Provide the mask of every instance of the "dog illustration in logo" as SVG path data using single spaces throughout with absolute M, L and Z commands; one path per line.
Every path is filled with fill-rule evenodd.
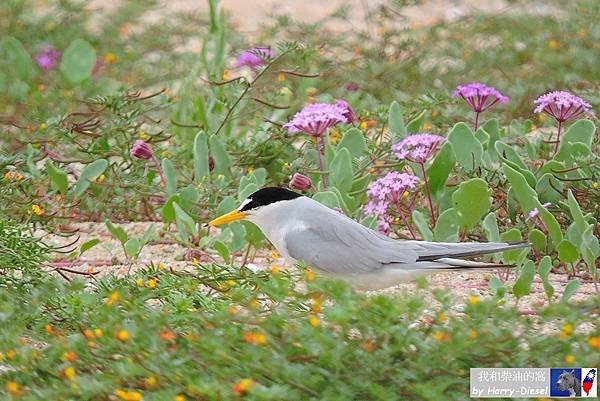
M 581 396 L 581 384 L 575 375 L 575 370 L 569 371 L 563 370 L 557 380 L 556 385 L 557 389 L 561 391 L 568 391 L 570 397 Z

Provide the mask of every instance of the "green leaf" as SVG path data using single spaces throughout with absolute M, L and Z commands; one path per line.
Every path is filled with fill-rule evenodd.
M 585 219 L 580 207 L 571 190 L 568 190 L 568 200 L 567 202 L 572 219 L 573 217 L 575 230 L 576 230 L 575 237 L 580 238 L 583 234 L 589 225 Z
M 140 241 L 141 248 L 147 244 L 152 241 L 156 239 L 157 235 L 156 228 L 154 223 L 152 223 L 146 230 L 143 235 Z
M 75 39 L 68 47 L 63 54 L 61 59 L 60 70 L 68 81 L 72 84 L 78 84 L 91 76 L 96 60 L 96 53 L 93 47 L 86 41 L 82 39 Z
M 525 164 L 522 159 L 514 148 L 514 147 L 510 146 L 505 143 L 499 141 L 495 143 L 495 147 L 500 157 L 513 163 L 520 169 L 528 170 L 528 168 Z
M 582 236 L 582 240 L 580 246 L 580 250 L 581 254 L 584 259 L 589 270 L 594 275 L 596 271 L 596 261 L 600 254 L 600 246 L 598 238 L 594 234 L 594 225 L 590 224 L 584 232 Z
M 552 267 L 552 262 L 550 256 L 547 255 L 542 258 L 538 267 L 539 274 L 542 280 L 543 287 L 548 300 L 551 301 L 555 291 L 554 288 L 548 279 L 550 271 Z
M 230 176 L 231 161 L 229 155 L 225 149 L 225 148 L 218 136 L 212 135 L 209 140 L 210 146 L 210 150 L 215 162 L 214 172 L 218 174 L 222 174 L 226 176 Z
M 442 190 L 453 168 L 456 160 L 452 144 L 447 141 L 441 148 L 430 166 L 427 170 L 427 173 L 429 185 L 432 195 L 435 196 Z
M 420 132 L 422 127 L 425 120 L 426 110 L 423 110 L 418 116 L 413 119 L 406 125 L 406 129 L 408 133 L 416 133 Z
M 126 254 L 129 258 L 133 258 L 137 256 L 140 251 L 141 250 L 139 241 L 136 239 L 129 239 L 123 246 Z
M 164 223 L 169 223 L 175 221 L 176 217 L 175 216 L 175 212 L 173 207 L 173 203 L 181 200 L 179 196 L 175 194 L 168 197 L 167 200 L 161 209 L 162 218 Z
M 499 230 L 495 213 L 491 212 L 483 219 L 482 225 L 485 231 L 487 236 L 487 240 L 491 242 L 500 242 L 500 237 Z
M 12 36 L 7 36 L 2 41 L 2 47 L 4 51 L 5 62 L 12 73 L 22 81 L 27 82 L 34 76 L 34 65 L 31 58 L 20 41 Z
M 440 242 L 458 242 L 459 226 L 459 221 L 457 212 L 452 208 L 450 208 L 441 213 L 438 218 L 434 232 L 434 240 Z
M 51 185 L 54 190 L 59 192 L 64 195 L 68 192 L 68 177 L 66 172 L 59 168 L 54 165 L 52 161 L 47 161 L 46 165 L 46 169 L 49 177 L 51 181 Z
M 165 158 L 161 162 L 163 172 L 165 177 L 166 185 L 166 191 L 168 196 L 175 194 L 177 190 L 178 174 L 173 164 L 169 159 Z
M 539 252 L 543 252 L 546 250 L 547 240 L 546 235 L 540 230 L 536 228 L 534 228 L 529 232 L 528 239 L 530 243 L 532 243 L 534 249 L 538 250 Z
M 568 302 L 569 299 L 576 293 L 580 286 L 580 282 L 576 279 L 572 279 L 566 285 L 561 298 L 561 302 Z
M 340 142 L 337 147 L 338 151 L 344 148 L 348 150 L 353 158 L 357 158 L 362 156 L 367 153 L 367 147 L 365 138 L 361 130 L 354 128 L 349 128 L 344 134 Z
M 312 199 L 323 204 L 324 205 L 332 209 L 340 207 L 340 203 L 338 198 L 334 192 L 328 191 L 321 191 L 323 192 L 318 192 L 313 195 Z
M 101 242 L 98 238 L 93 238 L 95 239 L 92 239 L 83 243 L 80 247 L 79 254 L 80 256 L 85 252 L 89 250 Z
M 567 263 L 572 263 L 576 262 L 579 258 L 579 253 L 575 245 L 568 240 L 564 238 L 557 246 L 559 258 L 562 262 Z
M 492 293 L 495 297 L 499 299 L 503 298 L 505 294 L 507 289 L 505 285 L 503 285 L 499 278 L 496 276 L 492 276 L 489 282 L 490 288 Z
M 75 184 L 74 190 L 74 194 L 75 198 L 79 198 L 89 187 L 94 180 L 95 180 L 105 171 L 109 164 L 107 160 L 103 159 L 99 159 L 87 165 L 83 170 L 79 178 Z
M 346 194 L 352 188 L 353 172 L 350 153 L 347 148 L 339 149 L 330 166 L 329 167 L 331 174 L 332 182 L 337 189 Z
M 591 147 L 596 127 L 592 121 L 585 119 L 581 119 L 572 124 L 564 134 L 562 135 L 559 150 L 554 159 L 560 161 L 568 160 L 572 157 L 570 146 L 575 143 L 582 143 L 589 150 Z
M 500 235 L 500 239 L 505 242 L 512 241 L 518 241 L 522 239 L 520 230 L 516 228 L 512 228 L 512 229 L 505 232 Z M 512 263 L 516 262 L 519 256 L 522 251 L 519 249 L 508 251 L 503 253 L 503 258 L 506 263 Z
M 557 203 L 563 199 L 562 191 L 564 188 L 563 182 L 559 180 L 552 174 L 546 172 L 537 182 L 535 188 L 541 202 L 546 202 Z
M 240 202 L 244 200 L 253 193 L 257 191 L 259 188 L 256 183 L 251 182 L 253 183 L 248 183 L 243 189 L 238 192 L 238 199 Z
M 412 219 L 420 234 L 424 241 L 433 241 L 433 234 L 429 228 L 428 223 L 423 213 L 415 209 L 412 214 Z
M 489 210 L 492 204 L 490 193 L 487 182 L 479 178 L 474 178 L 460 184 L 457 190 L 453 193 L 452 198 L 455 210 L 458 216 L 460 227 L 465 230 L 474 227 Z
M 196 236 L 197 232 L 196 224 L 192 217 L 176 203 L 174 201 L 173 206 L 175 213 L 177 226 L 178 226 L 180 236 L 183 241 L 188 241 L 190 236 Z
M 122 244 L 123 244 L 128 241 L 128 236 L 124 229 L 120 227 L 114 225 L 111 221 L 107 219 L 105 223 L 110 233 Z
M 466 124 L 461 122 L 456 124 L 452 129 L 448 135 L 448 141 L 452 144 L 458 163 L 467 171 L 473 170 L 481 165 L 483 150 L 481 143 L 475 138 L 470 128 Z
M 390 106 L 388 118 L 388 123 L 390 132 L 395 142 L 397 142 L 404 138 L 407 134 L 407 130 L 403 118 L 403 112 L 398 102 L 393 101 Z
M 503 168 L 504 172 L 512 187 L 513 192 L 522 208 L 525 213 L 528 213 L 536 208 L 539 210 L 539 215 L 547 229 L 554 244 L 558 244 L 562 239 L 562 233 L 561 228 L 557 220 L 549 211 L 544 208 L 538 199 L 535 191 L 527 182 L 525 178 L 521 173 L 504 163 Z
M 205 177 L 209 176 L 209 153 L 207 141 L 207 134 L 203 131 L 199 131 L 196 135 L 194 140 L 193 149 L 193 159 L 194 177 L 196 183 L 200 183 Z
M 513 287 L 513 293 L 515 297 L 520 298 L 530 293 L 531 285 L 533 281 L 535 272 L 535 267 L 533 261 L 529 260 L 523 265 L 520 274 L 516 282 Z
M 213 243 L 213 247 L 225 262 L 225 263 L 229 264 L 231 260 L 229 250 L 227 246 L 222 242 L 217 240 Z
M 221 201 L 217 207 L 216 215 L 219 216 L 223 215 L 232 211 L 237 207 L 237 204 L 236 199 L 230 196 L 227 196 Z

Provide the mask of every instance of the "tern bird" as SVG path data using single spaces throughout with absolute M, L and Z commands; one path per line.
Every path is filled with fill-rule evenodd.
M 412 240 L 398 240 L 387 237 L 310 198 L 284 188 L 266 187 L 255 192 L 242 202 L 238 209 L 210 221 L 208 225 L 214 227 L 244 219 L 257 225 L 282 256 L 293 263 L 302 261 L 319 272 L 349 281 L 355 289 L 370 290 L 385 288 L 427 273 L 449 270 L 484 269 L 500 267 L 507 265 L 472 261 L 462 259 L 530 246 L 527 242 L 515 242 L 479 243 L 475 242 L 455 243 L 441 243 Z

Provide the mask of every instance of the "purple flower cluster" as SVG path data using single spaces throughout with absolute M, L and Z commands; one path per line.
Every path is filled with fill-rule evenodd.
M 266 47 L 256 47 L 245 51 L 240 54 L 237 58 L 236 64 L 238 68 L 246 66 L 254 69 L 262 65 L 266 64 L 266 60 L 273 58 L 273 53 L 270 48 Z
M 296 133 L 303 132 L 309 135 L 317 137 L 323 137 L 327 129 L 339 123 L 353 123 L 355 119 L 355 113 L 347 102 L 340 100 L 334 104 L 320 103 L 310 104 L 294 115 L 292 119 L 287 123 L 283 127 L 291 133 Z
M 398 209 L 400 201 L 406 191 L 410 191 L 416 189 L 420 179 L 416 176 L 409 174 L 392 171 L 383 177 L 370 184 L 367 193 L 369 200 L 364 209 L 365 214 L 370 215 L 374 215 L 377 217 L 378 227 L 381 232 L 388 233 L 390 230 L 390 226 L 392 219 L 387 210 L 392 206 Z
M 445 138 L 438 135 L 427 133 L 411 135 L 405 138 L 400 142 L 392 146 L 392 149 L 399 160 L 407 160 L 421 164 L 425 162 L 435 151 L 437 149 L 438 145 L 445 141 Z
M 545 94 L 537 98 L 534 102 L 535 107 L 534 112 L 537 113 L 545 112 L 554 118 L 560 123 L 574 119 L 584 114 L 591 117 L 593 113 L 591 110 L 591 105 L 579 97 L 569 92 L 563 91 L 554 91 Z
M 35 60 L 37 64 L 40 69 L 46 72 L 56 68 L 57 65 L 61 58 L 61 52 L 57 50 L 51 45 L 44 48 L 38 52 L 35 56 Z
M 130 150 L 130 156 L 142 160 L 148 160 L 153 157 L 153 153 L 151 148 L 149 144 L 148 144 L 142 140 L 136 140 Z
M 477 82 L 467 84 L 458 86 L 453 93 L 453 96 L 463 98 L 475 113 L 480 113 L 492 107 L 498 103 L 507 104 L 510 98 L 502 94 L 498 89 Z

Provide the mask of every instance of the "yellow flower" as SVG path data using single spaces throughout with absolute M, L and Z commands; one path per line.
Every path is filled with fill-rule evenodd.
M 175 395 L 174 401 L 186 401 L 186 400 L 185 396 L 181 395 L 177 395 L 176 397 Z
M 432 335 L 435 341 L 441 342 L 448 341 L 450 338 L 450 334 L 445 332 L 439 331 L 437 331 L 432 334 Z
M 573 332 L 574 328 L 572 324 L 568 323 L 564 325 L 562 331 L 567 335 L 571 335 Z
M 573 364 L 575 361 L 575 356 L 570 354 L 568 356 L 567 354 L 564 358 L 565 363 L 569 364 Z
M 233 392 L 239 395 L 242 395 L 247 393 L 255 384 L 255 382 L 251 379 L 246 378 L 239 381 L 233 388 Z
M 228 70 L 226 68 L 223 72 L 222 76 L 222 80 L 227 81 L 225 80 L 229 80 L 230 76 L 230 74 Z
M 167 268 L 166 267 L 165 263 L 161 261 L 161 262 L 158 263 L 158 268 L 159 270 L 163 270 Z
M 136 391 L 127 391 L 119 389 L 115 391 L 115 395 L 123 401 L 141 401 L 142 397 L 141 393 L 140 393 Z
M 285 81 L 286 78 L 284 73 L 283 72 L 279 72 L 277 76 L 277 82 L 281 82 Z
M 313 87 L 310 87 L 306 89 L 306 92 L 308 96 L 315 96 L 317 93 L 317 89 Z
M 68 367 L 64 369 L 63 372 L 64 377 L 70 380 L 73 380 L 76 376 L 76 370 L 72 367 Z
M 271 268 L 271 273 L 274 274 L 278 274 L 280 271 L 280 267 L 276 264 L 272 264 L 270 270 Z
M 44 214 L 44 209 L 39 206 L 40 205 L 34 204 L 31 207 L 32 212 L 33 212 L 35 215 L 40 216 Z
M 157 284 L 157 283 L 156 279 L 152 278 L 147 281 L 146 286 L 151 289 L 155 288 Z
M 368 127 L 367 123 L 365 122 L 367 121 L 361 121 L 359 125 L 359 128 L 363 130 L 366 130 Z
M 170 156 L 170 154 L 168 150 L 165 150 L 161 152 L 161 157 L 166 158 Z
M 473 340 L 477 338 L 478 336 L 478 332 L 475 330 L 470 330 L 469 334 L 469 338 Z
M 10 349 L 12 350 L 7 351 L 6 355 L 8 359 L 14 359 L 16 356 L 16 351 L 14 349 Z
M 280 256 L 276 251 L 272 251 L 270 254 L 271 259 L 277 260 Z
M 596 337 L 590 337 L 588 341 L 589 346 L 598 350 L 600 350 L 600 337 L 598 336 L 594 336 Z
M 441 312 L 438 316 L 438 320 L 442 322 L 447 320 L 447 317 L 445 313 L 443 312 Z
M 261 305 L 260 306 L 260 302 L 256 299 L 252 299 L 249 303 L 249 307 L 253 309 L 259 309 Z
M 306 281 L 310 282 L 315 280 L 315 274 L 312 270 L 311 268 L 307 268 L 306 271 Z
M 150 376 L 144 379 L 144 384 L 146 388 L 152 388 L 156 386 L 158 382 L 157 378 L 154 376 Z
M 341 138 L 341 135 L 339 131 L 335 130 L 331 130 L 330 135 L 330 139 L 333 144 L 334 144 L 338 143 Z
M 96 182 L 100 184 L 104 182 L 106 178 L 107 177 L 103 174 L 101 174 L 96 180 Z
M 309 323 L 311 326 L 316 328 L 317 327 L 320 325 L 320 319 L 315 315 L 310 314 L 308 318 Z
M 144 131 L 140 131 L 139 134 L 139 138 L 143 140 L 145 140 L 149 139 L 149 135 Z
M 5 389 L 7 393 L 17 396 L 22 394 L 24 392 L 23 391 L 16 382 L 12 381 L 8 381 L 5 386 Z
M 54 334 L 54 329 L 52 325 L 48 324 L 46 324 L 44 328 L 45 328 L 45 332 L 48 334 Z
M 557 40 L 553 39 L 552 39 L 548 41 L 548 47 L 553 50 L 554 50 L 558 49 L 559 45 L 559 42 Z
M 593 188 L 594 189 L 596 190 L 600 189 L 600 182 L 594 182 L 592 186 Z
M 230 287 L 232 287 L 236 285 L 236 281 L 231 279 L 227 280 L 227 285 Z
M 118 303 L 120 299 L 120 295 L 118 291 L 115 291 L 111 293 L 107 301 L 106 302 L 107 305 L 114 305 Z
M 77 355 L 76 353 L 72 351 L 69 351 L 64 353 L 62 358 L 66 361 L 73 362 L 76 360 L 77 360 Z
M 431 131 L 433 127 L 432 125 L 428 123 L 424 123 L 423 126 L 423 130 L 426 131 Z
M 254 167 L 252 166 L 248 166 L 246 169 L 247 173 L 250 174 L 254 171 Z
M 124 330 L 120 330 L 116 332 L 115 336 L 119 341 L 124 342 L 128 341 L 129 337 L 129 335 L 128 331 Z
M 118 59 L 117 55 L 111 52 L 109 52 L 104 55 L 104 62 L 107 64 L 111 64 L 115 63 Z
M 98 337 L 98 338 L 103 336 L 103 331 L 101 329 L 97 328 L 94 331 L 95 336 Z
M 144 280 L 142 278 L 138 278 L 136 281 L 136 286 L 141 287 L 145 286 L 144 285 Z
M 468 299 L 470 305 L 477 305 L 479 301 L 479 297 L 475 295 L 470 295 Z
M 320 299 L 313 299 L 311 307 L 312 312 L 317 313 L 318 313 L 322 312 L 322 308 L 321 301 Z

